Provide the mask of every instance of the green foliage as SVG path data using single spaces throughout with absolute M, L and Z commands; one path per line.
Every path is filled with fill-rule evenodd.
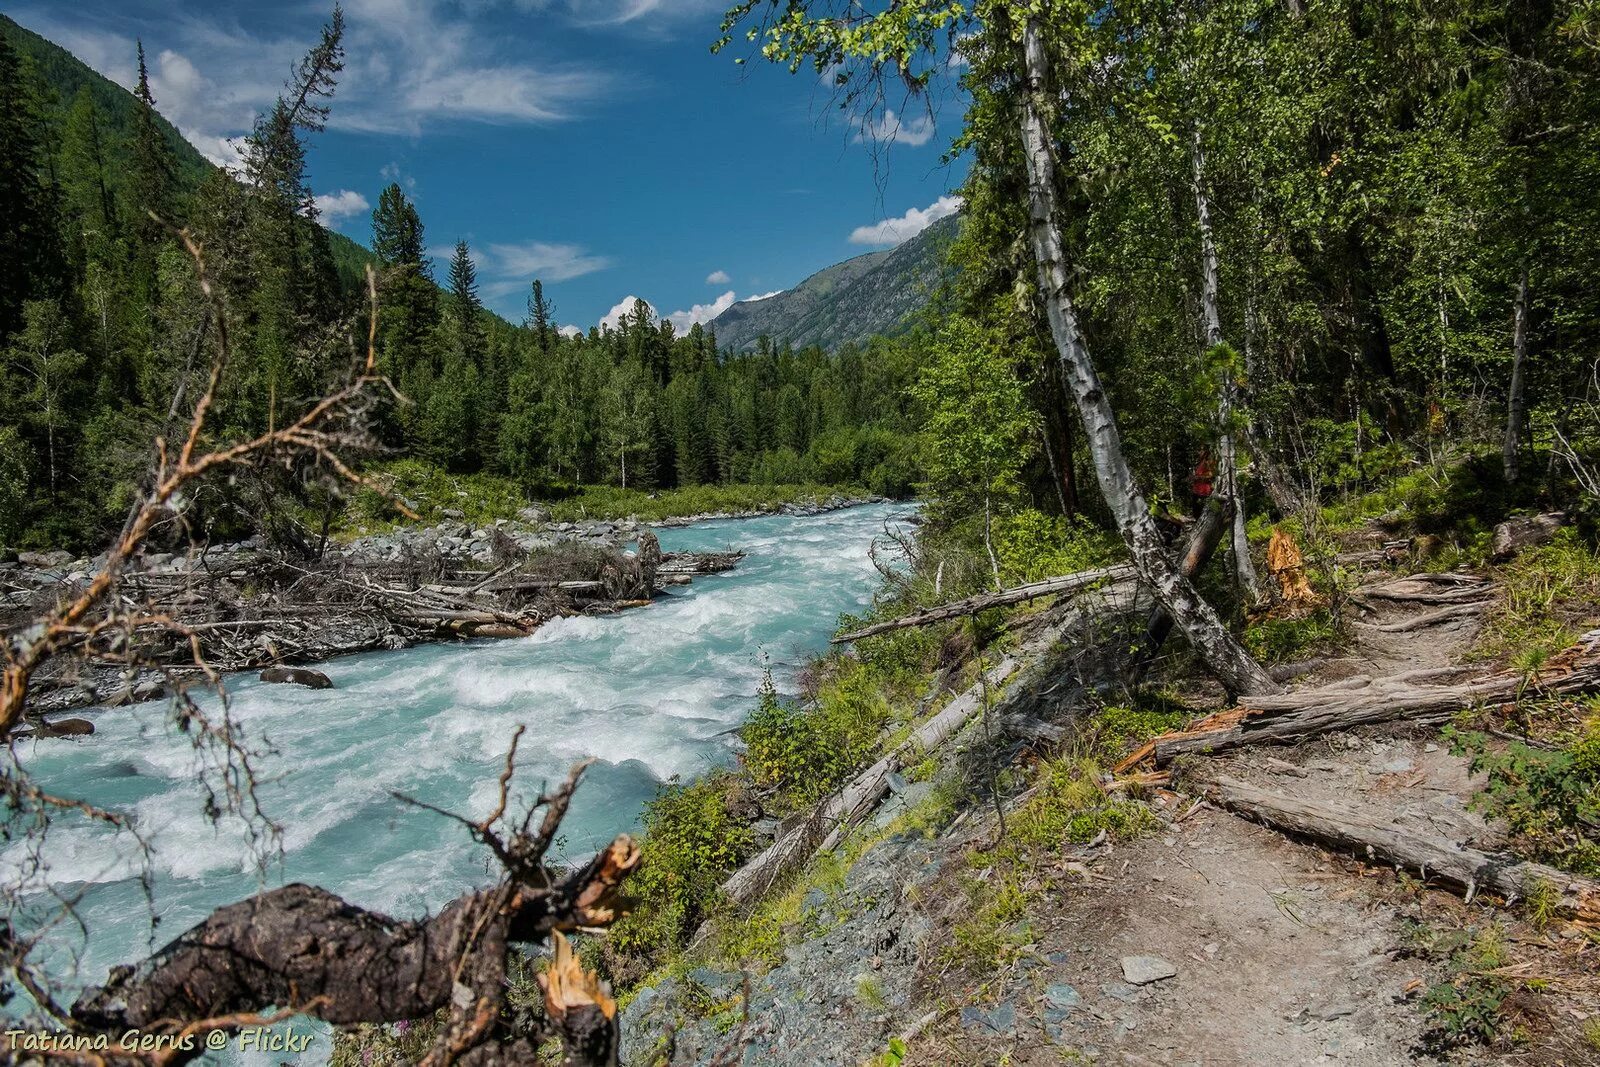
M 1248 624 L 1243 635 L 1245 646 L 1252 656 L 1266 664 L 1284 663 L 1305 657 L 1311 653 L 1336 647 L 1346 638 L 1343 630 L 1329 609 L 1320 608 L 1301 618 L 1282 618 L 1264 617 Z
M 580 521 L 588 519 L 637 519 L 643 523 L 679 517 L 719 514 L 739 514 L 774 511 L 785 505 L 817 505 L 839 496 L 849 497 L 858 491 L 848 486 L 761 484 L 734 484 L 730 485 L 704 485 L 651 492 L 604 486 L 591 486 L 550 505 L 551 517 L 557 521 Z
M 1505 658 L 1531 674 L 1551 655 L 1571 645 L 1580 630 L 1600 618 L 1600 558 L 1575 530 L 1565 529 L 1551 543 L 1521 552 L 1500 571 L 1501 597 L 1473 649 L 1478 656 Z
M 1095 712 L 1090 723 L 1096 747 L 1114 757 L 1161 734 L 1183 728 L 1193 716 L 1189 709 L 1179 704 L 1146 699 L 1138 706 L 1113 705 L 1104 707 Z
M 1012 839 L 1025 848 L 1057 850 L 1070 843 L 1087 843 L 1103 831 L 1115 839 L 1132 838 L 1148 832 L 1158 824 L 1154 815 L 1145 804 L 1120 794 L 1107 794 L 1099 784 L 1104 769 L 1093 759 L 1065 757 L 1042 765 L 1036 790 L 1026 803 L 1007 819 Z
M 1448 977 L 1430 988 L 1425 995 L 1424 1002 L 1445 1044 L 1492 1041 L 1502 1029 L 1501 1007 L 1513 989 L 1507 981 L 1493 973 L 1508 962 L 1503 932 L 1498 926 L 1489 926 L 1477 931 L 1456 931 L 1440 936 L 1424 931 L 1422 937 L 1429 954 L 1447 955 Z
M 1121 545 L 1116 537 L 1085 520 L 1045 514 L 1031 507 L 998 517 L 994 525 L 995 547 L 1004 581 L 1008 584 L 1021 584 L 1111 564 L 1121 553 Z
M 848 659 L 829 662 L 829 676 L 822 682 L 813 701 L 804 704 L 779 697 L 768 674 L 762 686 L 758 706 L 739 733 L 747 746 L 742 760 L 758 787 L 777 791 L 783 808 L 798 808 L 826 795 L 874 752 L 892 713 L 880 687 L 880 678 L 865 665 Z
M 1487 775 L 1487 784 L 1474 802 L 1488 817 L 1505 821 L 1523 853 L 1580 874 L 1600 875 L 1600 838 L 1594 831 L 1600 824 L 1600 715 L 1592 715 L 1568 745 L 1553 751 L 1512 742 L 1500 749 L 1483 733 L 1451 729 L 1447 732 L 1456 753 L 1469 756 L 1472 773 Z
M 750 829 L 730 811 L 731 793 L 740 787 L 736 778 L 725 772 L 715 772 L 692 783 L 667 785 L 645 809 L 641 868 L 629 879 L 629 895 L 637 902 L 633 910 L 610 930 L 605 946 L 613 962 L 629 956 L 636 971 L 640 961 L 659 962 L 682 944 L 706 913 L 722 881 L 746 858 L 753 844 Z

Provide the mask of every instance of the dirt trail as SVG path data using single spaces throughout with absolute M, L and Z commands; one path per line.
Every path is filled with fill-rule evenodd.
M 872 1064 L 903 1034 L 908 1064 L 1106 1064 L 1241 1067 L 1336 1063 L 1362 1067 L 1406 1063 L 1600 1065 L 1583 1027 L 1600 1016 L 1600 943 L 1569 929 L 1534 930 L 1509 910 L 1427 889 L 1387 868 L 1323 851 L 1172 791 L 1154 797 L 1164 825 L 1155 833 L 1123 844 L 1105 843 L 1034 861 L 1026 872 L 1028 905 L 1007 932 L 1024 931 L 1029 943 L 998 969 L 964 938 L 962 924 L 972 918 L 970 879 L 993 880 L 982 859 L 997 835 L 993 812 L 975 810 L 935 840 L 900 834 L 867 851 L 833 888 L 808 895 L 801 926 L 812 932 L 787 948 L 782 963 L 752 981 L 749 1023 L 673 1005 L 728 1001 L 740 979 L 703 969 L 624 1013 L 625 1041 L 675 1027 L 673 1063 Z M 1467 805 L 1478 784 L 1432 731 L 1400 729 L 1325 736 L 1296 748 L 1247 748 L 1208 762 L 1210 768 L 1290 796 L 1371 804 L 1386 819 L 1492 850 L 1501 836 Z M 1444 953 L 1421 951 L 1431 933 L 1481 929 L 1499 923 L 1503 929 L 1511 974 L 1545 980 L 1535 993 L 1522 983 L 1501 1008 L 1521 1036 L 1515 1047 L 1443 1046 L 1421 1001 L 1447 975 Z M 1478 633 L 1482 611 L 1411 629 L 1405 626 L 1439 605 L 1356 595 L 1353 647 L 1299 684 L 1444 666 L 1457 661 Z

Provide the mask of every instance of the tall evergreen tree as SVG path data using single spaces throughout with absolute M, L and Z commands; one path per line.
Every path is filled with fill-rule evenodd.
M 524 325 L 532 331 L 539 352 L 548 352 L 553 334 L 554 307 L 545 296 L 541 280 L 535 278 L 532 283 L 528 304 L 528 313 Z
M 5 35 L 0 33 L 0 338 L 12 333 L 21 324 L 23 304 L 46 279 L 48 259 L 56 246 L 56 235 L 48 213 L 48 200 L 44 184 L 44 122 L 28 69 Z

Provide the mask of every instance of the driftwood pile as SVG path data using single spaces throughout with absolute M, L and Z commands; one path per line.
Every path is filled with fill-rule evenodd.
M 35 679 L 38 709 L 46 712 L 94 704 L 120 704 L 152 699 L 206 668 L 222 672 L 316 662 L 356 652 L 402 648 L 434 639 L 523 637 L 549 619 L 581 613 L 606 613 L 647 603 L 660 588 L 733 568 L 743 553 L 662 554 L 654 533 L 640 533 L 637 553 L 574 540 L 529 552 L 501 536 L 490 567 L 432 548 L 408 546 L 394 559 L 333 551 L 318 559 L 300 559 L 258 550 L 199 553 L 187 559 L 128 569 L 119 581 L 118 596 L 145 621 L 132 629 L 94 635 L 86 652 L 63 669 Z M 8 632 L 72 589 L 71 576 L 46 582 L 13 580 L 0 587 L 0 626 Z

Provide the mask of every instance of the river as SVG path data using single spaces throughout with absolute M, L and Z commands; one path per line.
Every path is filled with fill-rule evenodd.
M 780 689 L 793 688 L 796 669 L 825 647 L 840 614 L 867 606 L 878 583 L 868 546 L 911 508 L 876 504 L 807 517 L 778 516 L 704 523 L 660 532 L 664 550 L 745 549 L 740 566 L 618 615 L 557 619 L 524 640 L 435 645 L 348 657 L 321 665 L 336 688 L 317 691 L 236 677 L 228 681 L 232 714 L 256 747 L 271 747 L 256 763 L 262 807 L 283 828 L 280 850 L 263 873 L 246 827 L 232 818 L 214 824 L 204 816 L 199 755 L 172 726 L 164 702 L 98 713 L 93 738 L 20 746 L 22 761 L 45 789 L 131 814 L 153 849 L 150 871 L 159 930 L 153 930 L 130 840 L 73 816 L 57 820 L 46 849 L 48 880 L 57 891 L 83 894 L 77 908 L 90 936 L 64 930 L 51 947 L 52 971 L 71 984 L 101 981 L 112 963 L 136 961 L 220 905 L 291 880 L 321 885 L 367 908 L 399 916 L 417 916 L 490 879 L 487 853 L 458 825 L 394 799 L 394 791 L 479 818 L 492 808 L 498 775 L 515 726 L 524 725 L 514 795 L 531 796 L 582 757 L 598 757 L 575 797 L 559 846 L 564 857 L 581 858 L 637 824 L 642 806 L 666 779 L 693 777 L 733 758 L 735 730 L 752 706 L 767 662 Z M 16 844 L 0 854 L 6 877 L 15 877 L 25 855 Z

